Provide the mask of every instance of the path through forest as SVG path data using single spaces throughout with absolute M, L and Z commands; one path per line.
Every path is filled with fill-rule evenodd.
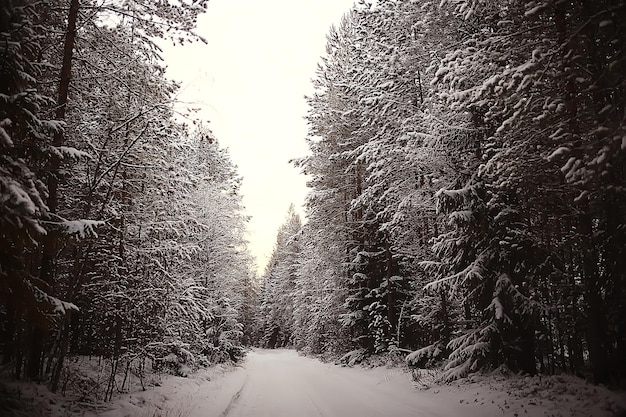
M 623 393 L 610 392 L 605 388 L 592 385 L 572 376 L 527 376 L 493 373 L 442 385 L 423 379 L 430 387 L 426 389 L 416 389 L 409 373 L 400 368 L 379 368 L 344 367 L 301 356 L 295 351 L 286 349 L 268 350 L 256 349 L 248 353 L 242 364 L 236 366 L 220 365 L 201 370 L 186 377 L 167 377 L 145 391 L 136 390 L 122 395 L 96 412 L 84 412 L 84 417 L 132 417 L 136 416 L 203 417 L 354 417 L 500 417 L 507 416 L 547 417 L 604 417 L 615 416 L 618 409 L 626 409 L 626 398 Z
M 357 416 L 362 417 L 386 416 L 403 417 L 470 416 L 502 416 L 502 411 L 493 403 L 481 405 L 450 396 L 443 392 L 421 391 L 414 388 L 407 373 L 397 368 L 384 368 L 370 369 L 341 367 L 331 364 L 325 364 L 317 360 L 300 356 L 293 350 L 256 350 L 248 355 L 245 367 L 245 376 L 242 386 L 233 396 L 228 406 L 221 412 L 221 416 L 228 417 L 266 416 L 335 417 Z M 191 414 L 195 417 L 214 415 L 216 410 L 208 410 L 199 403 Z

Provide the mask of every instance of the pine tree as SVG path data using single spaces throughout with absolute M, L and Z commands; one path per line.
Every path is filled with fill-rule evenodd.
M 25 370 L 32 379 L 39 377 L 41 341 L 41 330 L 49 322 L 64 316 L 69 311 L 76 310 L 76 306 L 55 297 L 49 282 L 38 280 L 36 276 L 38 265 L 36 259 L 40 248 L 49 233 L 48 224 L 55 219 L 48 200 L 50 191 L 40 170 L 47 161 L 55 158 L 59 149 L 50 147 L 52 136 L 62 131 L 63 125 L 55 120 L 46 120 L 41 117 L 42 110 L 51 104 L 52 100 L 37 90 L 40 74 L 36 59 L 40 51 L 42 36 L 35 26 L 37 16 L 34 3 L 28 2 L 8 2 L 0 6 L 0 34 L 6 46 L 3 50 L 0 71 L 0 146 L 2 150 L 0 157 L 0 191 L 2 198 L 0 221 L 2 241 L 0 272 L 2 283 L 0 294 L 3 300 L 2 317 L 3 360 L 7 363 L 13 362 L 16 376 L 20 378 Z M 30 349 L 21 347 L 30 340 L 34 340 Z M 15 301 L 23 299 L 23 304 Z

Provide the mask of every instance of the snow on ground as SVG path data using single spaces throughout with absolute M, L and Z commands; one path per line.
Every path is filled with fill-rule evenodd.
M 500 411 L 500 415 L 516 417 L 624 417 L 626 410 L 626 393 L 613 391 L 601 386 L 596 386 L 572 375 L 538 376 L 503 375 L 495 372 L 488 375 L 478 375 L 445 385 L 439 385 L 426 381 L 428 387 L 425 391 L 448 401 L 456 401 L 463 404 L 495 405 Z M 416 384 L 423 390 L 425 384 Z
M 247 374 L 242 366 L 218 365 L 211 368 L 201 370 L 187 377 L 168 376 L 163 378 L 159 386 L 152 387 L 144 391 L 137 391 L 120 395 L 110 403 L 102 405 L 97 409 L 85 411 L 80 415 L 87 417 L 201 417 L 220 416 L 223 410 L 227 408 L 231 400 L 242 387 Z
M 137 389 L 125 394 L 117 394 L 111 403 L 83 403 L 74 398 L 71 403 L 46 391 L 45 387 L 18 383 L 0 390 L 0 396 L 18 388 L 22 398 L 30 398 L 28 405 L 20 413 L 5 414 L 0 400 L 0 416 L 8 416 L 163 417 L 278 417 L 282 416 L 297 417 L 442 417 L 446 416 L 481 417 L 509 416 L 514 417 L 616 417 L 621 410 L 626 410 L 626 396 L 585 382 L 573 376 L 524 377 L 499 373 L 470 377 L 458 382 L 444 385 L 435 384 L 436 373 L 432 371 L 410 372 L 398 367 L 343 367 L 300 356 L 293 350 L 253 350 L 241 366 L 221 365 L 200 371 L 187 377 L 166 376 L 154 381 L 159 386 L 150 386 L 144 391 Z
M 400 368 L 379 368 L 343 367 L 300 356 L 292 350 L 256 350 L 249 353 L 243 368 L 217 375 L 205 370 L 189 378 L 170 378 L 152 393 L 134 394 L 120 403 L 121 407 L 100 415 L 110 417 L 137 415 L 152 416 L 154 410 L 165 410 L 168 416 L 208 417 L 275 417 L 284 416 L 317 417 L 385 416 L 392 417 L 442 417 L 446 416 L 483 417 L 499 416 L 562 417 L 604 417 L 614 416 L 620 404 L 626 405 L 625 398 L 602 387 L 594 386 L 572 376 L 524 377 L 498 374 L 469 378 L 452 384 L 423 388 L 428 379 L 424 377 L 417 383 L 412 374 Z M 141 414 L 134 414 L 142 404 L 151 405 Z M 207 381 L 207 371 L 212 379 Z
M 217 365 L 197 372 L 187 377 L 179 377 L 170 375 L 146 374 L 145 381 L 146 390 L 142 390 L 140 381 L 136 379 L 129 384 L 131 392 L 114 394 L 112 402 L 105 402 L 94 400 L 102 397 L 106 376 L 92 361 L 81 361 L 81 383 L 75 382 L 65 395 L 51 393 L 45 386 L 23 382 L 14 382 L 0 381 L 0 417 L 73 417 L 77 416 L 90 417 L 168 417 L 208 416 L 203 410 L 224 410 L 243 384 L 246 374 L 243 367 L 230 365 Z
M 299 356 L 294 351 L 278 350 L 274 351 L 256 351 L 251 354 L 246 367 L 248 377 L 239 397 L 234 401 L 228 413 L 227 417 L 266 416 L 337 417 L 357 416 L 362 417 L 386 416 L 395 417 L 438 417 L 464 415 L 489 417 L 503 415 L 495 405 L 465 404 L 435 396 L 431 393 L 418 391 L 412 387 L 410 374 L 398 368 L 378 368 L 366 369 L 358 367 L 351 368 L 322 363 L 314 359 Z

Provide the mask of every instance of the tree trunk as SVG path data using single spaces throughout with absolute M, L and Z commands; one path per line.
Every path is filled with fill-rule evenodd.
M 15 303 L 12 297 L 7 297 L 5 305 L 6 317 L 6 323 L 5 327 L 1 333 L 4 344 L 2 354 L 2 361 L 0 365 L 4 366 L 9 364 L 13 360 L 15 359 L 17 330 L 18 315 L 15 307 Z
M 446 289 L 442 288 L 440 291 L 441 311 L 442 329 L 440 337 L 443 346 L 447 346 L 451 335 L 452 331 L 450 323 L 450 319 L 448 309 L 448 301 L 446 293 Z
M 583 272 L 585 289 L 584 296 L 587 306 L 588 334 L 588 340 L 589 356 L 593 374 L 594 383 L 606 383 L 609 379 L 609 363 L 607 353 L 606 339 L 607 335 L 607 325 L 606 316 L 604 310 L 604 303 L 601 293 L 602 291 L 597 263 L 597 255 L 595 250 L 591 247 L 592 243 L 592 221 L 587 203 L 583 208 L 583 212 L 580 216 L 579 223 L 580 229 L 584 243 L 582 248 L 583 252 Z
M 521 338 L 520 345 L 521 351 L 520 364 L 523 372 L 532 376 L 536 375 L 537 371 L 535 353 L 536 342 L 535 339 L 535 330 L 533 324 L 534 320 L 521 327 Z
M 609 378 L 608 359 L 606 342 L 607 332 L 607 322 L 601 293 L 604 289 L 600 280 L 600 273 L 598 269 L 598 251 L 593 236 L 593 225 L 592 208 L 587 198 L 581 202 L 580 213 L 578 220 L 578 229 L 583 259 L 584 297 L 587 305 L 588 339 L 589 356 L 595 383 L 607 383 Z M 562 53 L 562 66 L 565 79 L 565 106 L 567 113 L 568 127 L 572 136 L 580 136 L 579 117 L 578 113 L 577 92 L 573 71 L 574 65 L 571 60 L 575 46 L 573 42 L 574 38 L 568 33 L 567 14 L 565 8 L 570 5 L 558 2 L 555 6 L 554 20 L 558 39 Z
M 68 94 L 71 77 L 71 66 L 76 34 L 76 25 L 79 7 L 79 0 L 71 0 L 68 16 L 68 24 L 65 39 L 56 113 L 56 119 L 62 121 L 65 117 Z M 28 361 L 28 378 L 33 379 L 40 379 L 42 363 L 44 343 L 47 336 L 47 330 L 44 326 L 35 324 L 33 331 L 31 349 Z M 47 286 L 44 290 L 48 290 L 52 287 L 55 277 L 56 240 L 52 233 L 48 233 L 43 243 L 40 271 L 40 279 Z M 48 196 L 47 203 L 49 211 L 52 217 L 57 213 L 58 205 L 58 196 L 59 174 L 60 160 L 54 154 L 51 158 L 48 182 Z M 54 134 L 52 145 L 57 146 L 62 146 L 65 140 L 63 131 L 59 131 Z
M 392 335 L 398 326 L 397 319 L 395 301 L 395 290 L 393 287 L 393 283 L 391 279 L 393 275 L 393 259 L 390 247 L 388 232 L 385 232 L 385 242 L 386 264 L 386 272 L 387 294 L 387 318 L 391 327 L 390 331 Z
M 60 345 L 58 357 L 53 367 L 52 372 L 50 384 L 50 388 L 51 392 L 57 392 L 58 386 L 63 368 L 64 363 L 64 359 L 68 352 L 70 339 L 70 317 L 65 317 L 64 323 L 62 324 Z

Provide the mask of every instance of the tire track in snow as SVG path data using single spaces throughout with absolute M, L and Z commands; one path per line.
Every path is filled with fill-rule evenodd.
M 324 414 L 321 409 L 308 391 L 306 394 L 312 405 L 313 405 L 317 412 L 319 416 L 320 417 L 324 417 Z
M 248 382 L 248 375 L 247 373 L 243 383 L 241 387 L 234 395 L 231 399 L 229 403 L 222 413 L 221 412 L 220 417 L 227 417 L 230 412 L 232 409 L 237 403 L 241 395 L 241 394 L 245 387 L 247 382 Z

